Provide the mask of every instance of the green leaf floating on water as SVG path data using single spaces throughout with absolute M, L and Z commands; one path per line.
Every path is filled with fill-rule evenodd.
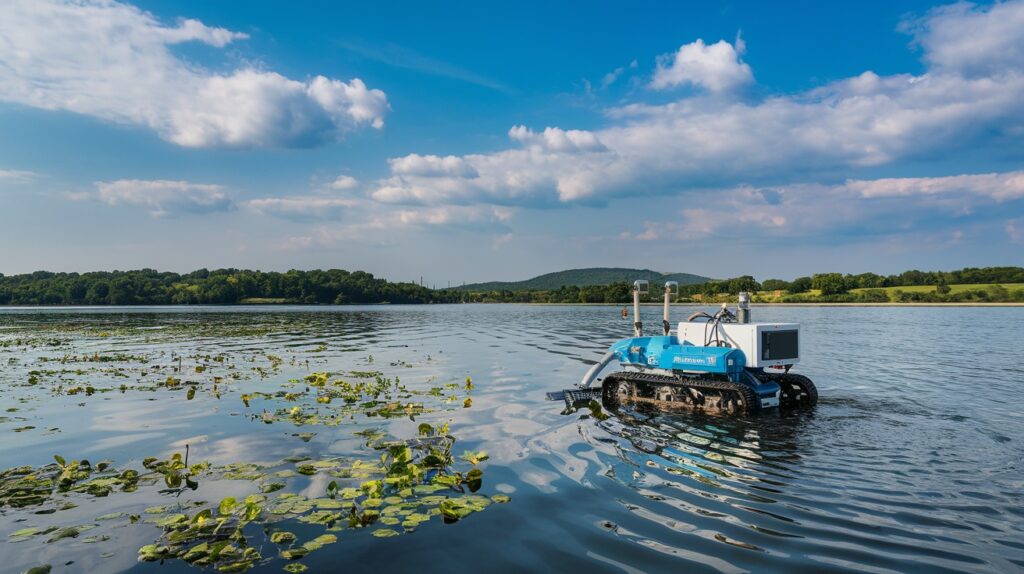
M 263 493 L 267 494 L 272 493 L 278 491 L 282 489 L 286 486 L 284 483 L 278 483 L 268 483 L 261 485 L 260 490 Z
M 97 521 L 116 520 L 127 515 L 123 512 L 116 512 L 113 513 L 102 515 L 96 518 Z
M 48 574 L 51 572 L 52 566 L 48 564 L 45 565 L 37 566 L 30 568 L 23 573 L 25 574 Z
M 59 541 L 68 538 L 77 538 L 80 533 L 80 529 L 73 527 L 59 529 L 52 537 L 47 540 L 48 543 L 58 542 Z
M 274 543 L 281 545 L 288 544 L 295 541 L 296 537 L 293 533 L 285 531 L 279 531 L 271 534 L 270 540 Z
M 484 510 L 491 502 L 489 498 L 482 496 L 473 495 L 463 497 L 446 499 L 440 503 L 439 508 L 446 521 L 456 521 L 470 515 L 470 514 Z
M 295 548 L 286 550 L 282 550 L 280 554 L 284 558 L 288 560 L 296 560 L 301 558 L 305 556 L 309 553 L 308 549 L 300 546 Z
M 327 544 L 331 544 L 337 541 L 337 536 L 330 534 L 325 534 L 319 536 L 312 540 L 304 543 L 302 547 L 311 552 L 317 550 L 318 550 Z
M 439 384 L 429 390 L 406 386 L 380 372 L 315 373 L 310 379 L 295 378 L 276 390 L 239 387 L 243 380 L 259 378 L 265 385 L 273 380 L 270 375 L 287 357 L 248 369 L 241 366 L 248 358 L 223 353 L 204 357 L 172 354 L 171 361 L 143 354 L 131 360 L 147 365 L 138 379 L 130 369 L 120 369 L 121 393 L 184 388 L 191 408 L 201 409 L 225 395 L 242 393 L 242 402 L 259 401 L 251 408 L 229 413 L 254 423 L 317 427 L 309 432 L 282 433 L 308 442 L 290 463 L 237 463 L 213 467 L 178 454 L 167 459 L 150 457 L 132 468 L 115 469 L 109 460 L 95 465 L 56 454 L 50 465 L 0 471 L 0 507 L 15 509 L 36 506 L 45 513 L 71 508 L 85 495 L 114 497 L 121 492 L 161 493 L 170 504 L 105 514 L 95 519 L 103 528 L 97 536 L 78 535 L 96 524 L 24 528 L 8 535 L 8 542 L 48 540 L 76 546 L 109 540 L 106 529 L 124 527 L 161 531 L 137 553 L 142 561 L 176 560 L 212 572 L 242 572 L 266 561 L 257 550 L 277 543 L 282 559 L 296 560 L 339 541 L 337 532 L 349 532 L 353 536 L 392 537 L 426 527 L 436 515 L 450 521 L 462 519 L 494 502 L 507 502 L 508 498 L 465 495 L 482 487 L 483 473 L 474 466 L 487 459 L 485 452 L 465 452 L 458 460 L 451 454 L 455 440 L 443 418 L 430 419 L 432 413 L 450 412 L 473 403 L 462 390 L 472 388 L 472 381 Z M 86 396 L 116 391 L 119 383 L 80 380 L 54 372 L 38 375 L 38 389 L 53 381 L 56 393 Z M 366 451 L 356 448 L 341 458 L 313 441 L 318 429 L 351 424 L 342 434 L 363 437 Z M 227 490 L 236 496 L 204 502 L 188 498 L 201 481 L 234 481 Z M 405 439 L 387 436 L 389 418 L 410 418 L 415 426 L 415 436 Z M 328 486 L 320 497 L 283 492 L 288 488 L 304 488 L 317 483 L 299 476 L 330 476 Z M 283 528 L 328 529 L 325 533 L 297 545 L 296 535 Z M 288 572 L 304 572 L 307 566 L 292 561 L 283 567 Z M 242 499 L 248 481 L 249 491 L 267 493 Z M 194 369 L 201 377 L 184 376 L 185 368 Z M 212 380 L 210 394 L 196 392 Z M 80 370 L 80 377 L 96 375 L 97 370 Z M 181 365 L 181 357 L 202 368 Z M 55 388 L 62 376 L 64 390 Z M 121 360 L 110 355 L 103 362 Z
M 489 455 L 484 451 L 475 452 L 467 451 L 462 454 L 462 458 L 470 463 L 475 465 L 479 463 L 488 459 Z
M 169 551 L 168 547 L 151 544 L 141 547 L 138 552 L 140 561 L 156 561 L 165 557 Z
M 234 509 L 237 505 L 237 500 L 233 497 L 228 497 L 223 499 L 220 503 L 218 507 L 218 513 L 221 515 L 229 515 Z

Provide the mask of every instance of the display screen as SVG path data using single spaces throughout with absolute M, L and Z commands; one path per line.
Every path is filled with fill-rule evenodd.
M 762 360 L 772 360 L 795 359 L 799 357 L 798 352 L 798 330 L 783 330 L 781 331 L 766 331 L 762 332 Z

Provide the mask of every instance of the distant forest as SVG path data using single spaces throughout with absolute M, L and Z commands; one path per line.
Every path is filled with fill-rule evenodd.
M 928 272 L 912 270 L 895 275 L 822 273 L 791 280 L 771 279 L 759 282 L 750 275 L 680 286 L 675 302 L 717 302 L 734 301 L 740 291 L 752 292 L 754 302 L 842 302 L 865 303 L 906 302 L 1024 302 L 1024 267 L 986 267 L 944 272 Z M 477 291 L 469 293 L 465 300 L 476 302 L 604 303 L 626 303 L 632 300 L 631 283 L 613 283 L 605 286 L 567 286 L 547 291 Z M 651 282 L 651 298 L 660 300 L 662 285 Z M 976 287 L 953 289 L 950 285 L 976 285 Z
M 334 304 L 498 302 L 549 303 L 599 303 L 622 304 L 631 301 L 631 283 L 622 282 L 590 286 L 567 286 L 543 290 L 482 290 L 432 289 L 412 283 L 392 283 L 362 271 L 326 270 L 271 272 L 230 269 L 200 270 L 185 274 L 145 270 L 79 273 L 38 272 L 0 277 L 0 305 L 141 305 L 274 303 Z M 676 302 L 718 302 L 734 300 L 739 291 L 751 291 L 759 302 L 1024 302 L 1024 267 L 987 267 L 945 272 L 908 271 L 895 275 L 821 273 L 788 281 L 772 278 L 760 283 L 750 276 L 679 286 Z M 660 285 L 651 283 L 651 299 L 660 299 Z
M 361 271 L 327 270 L 268 272 L 231 269 L 208 270 L 203 269 L 183 275 L 144 269 L 131 271 L 76 273 L 54 273 L 41 271 L 22 275 L 0 276 L 0 305 L 147 305 L 267 303 L 334 304 L 423 303 L 457 301 L 454 296 L 411 283 L 392 283 Z

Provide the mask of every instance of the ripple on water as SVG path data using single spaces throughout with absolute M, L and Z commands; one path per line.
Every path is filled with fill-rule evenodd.
M 544 570 L 746 572 L 812 571 L 897 572 L 1013 571 L 1024 567 L 1023 437 L 1024 372 L 1018 359 L 1024 335 L 1024 309 L 756 308 L 756 319 L 801 322 L 803 331 L 801 371 L 816 381 L 823 399 L 814 411 L 795 415 L 736 419 L 631 412 L 604 420 L 559 414 L 560 405 L 544 401 L 544 392 L 571 386 L 629 326 L 614 307 L 458 305 L 421 307 L 125 310 L 0 312 L 0 341 L 27 329 L 51 333 L 61 344 L 32 354 L 1 351 L 0 384 L 20 385 L 40 355 L 146 351 L 164 365 L 183 353 L 299 357 L 290 373 L 340 369 L 381 369 L 413 385 L 474 376 L 473 407 L 449 415 L 466 449 L 489 451 L 487 477 L 499 491 L 515 493 L 511 504 L 458 523 L 392 539 L 342 539 L 310 565 L 356 560 L 364 569 L 480 570 L 483 556 L 489 571 Z M 17 407 L 0 426 L 1 466 L 44 463 L 55 451 L 88 450 L 90 457 L 129 460 L 191 444 L 197 456 L 224 462 L 349 454 L 362 444 L 343 429 L 320 429 L 308 443 L 294 438 L 296 430 L 260 425 L 237 415 L 238 404 L 202 396 L 189 403 L 113 392 L 63 401 L 41 396 L 15 406 L 10 395 L 0 395 L 4 407 Z M 46 546 L 45 553 L 54 562 L 72 552 L 81 570 L 110 571 L 132 568 L 135 556 L 98 559 L 88 544 Z M 28 547 L 0 543 L 11 563 L 34 559 Z M 975 326 L 998 321 L 1003 336 L 978 341 Z M 271 375 L 253 378 L 252 385 L 280 383 Z M 119 543 L 131 547 L 150 542 L 125 536 Z M 325 485 L 311 482 L 307 493 L 315 496 Z M 416 428 L 413 421 L 396 421 L 396 429 Z M 30 424 L 40 431 L 9 432 Z M 102 339 L 78 334 L 108 332 Z

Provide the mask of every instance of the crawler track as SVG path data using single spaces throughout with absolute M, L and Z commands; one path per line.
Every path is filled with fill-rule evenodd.
M 736 414 L 754 414 L 760 409 L 760 404 L 751 388 L 739 383 L 681 376 L 677 377 L 662 375 L 632 372 L 617 372 L 604 377 L 602 399 L 606 408 L 614 410 L 625 404 L 647 405 L 662 411 L 698 410 L 715 413 Z
M 818 392 L 813 382 L 807 377 L 802 375 L 789 373 L 785 374 L 766 374 L 765 377 L 779 384 L 781 389 L 780 396 L 780 409 L 804 408 L 814 406 L 818 400 Z

